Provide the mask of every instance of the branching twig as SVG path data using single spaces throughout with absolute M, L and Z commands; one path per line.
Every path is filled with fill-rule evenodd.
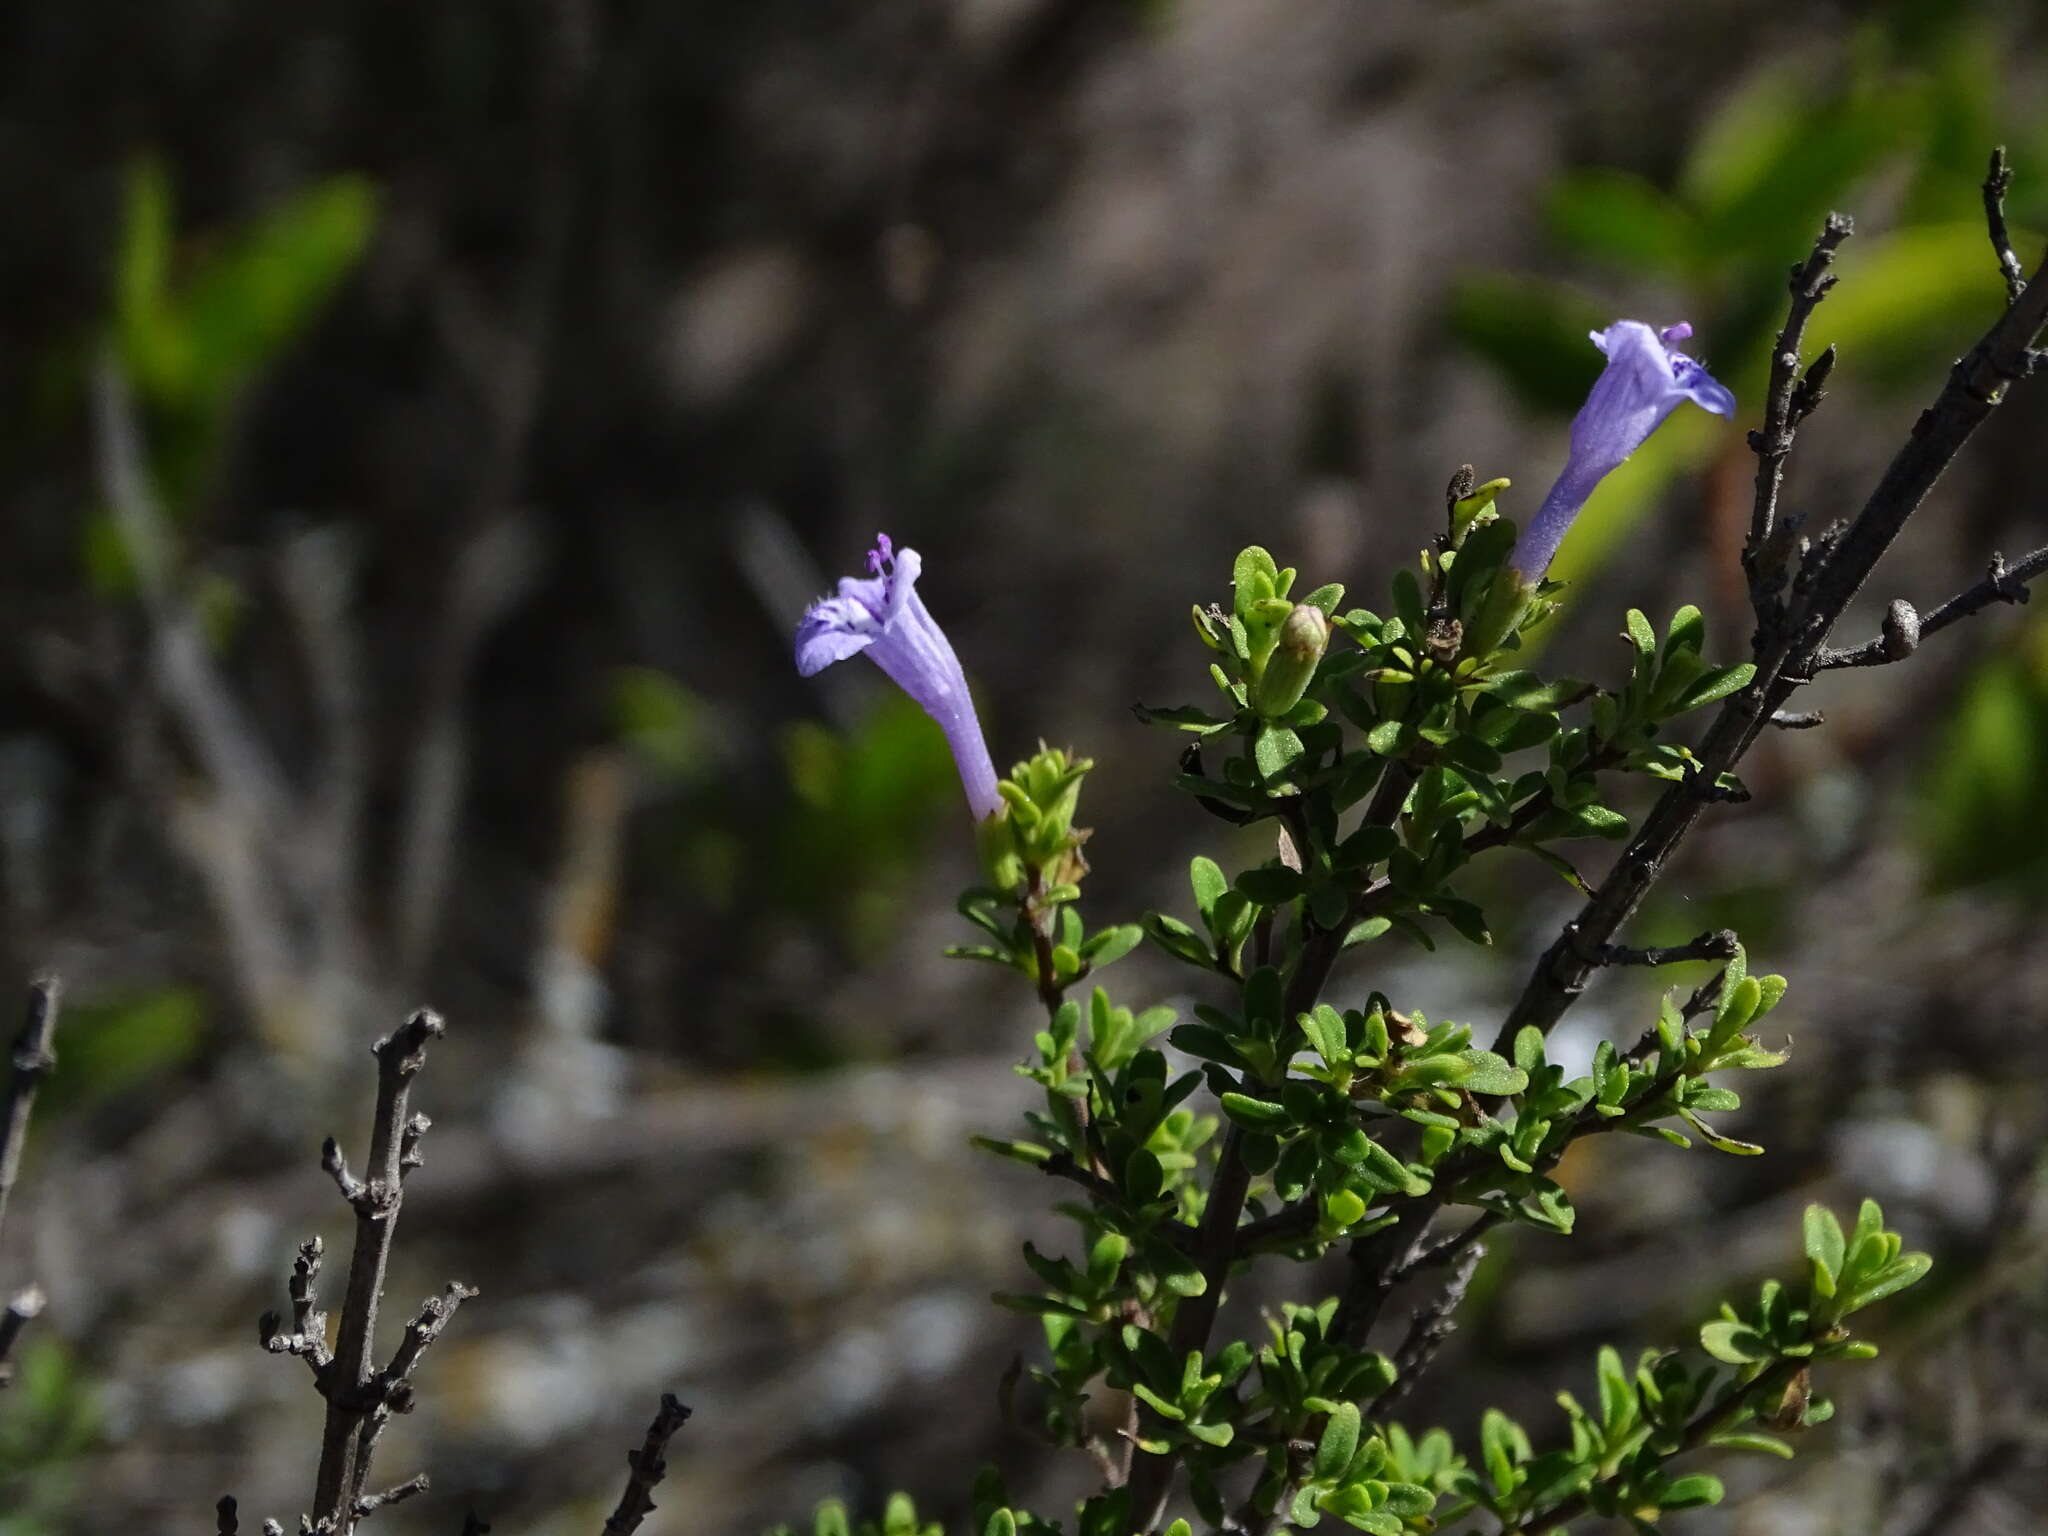
M 2005 147 L 2001 144 L 1992 150 L 1982 191 L 1988 234 L 2006 290 L 2008 304 L 2017 303 L 2027 287 L 2023 266 L 2013 252 L 2004 216 L 2004 200 L 2012 181 L 2012 171 L 2007 161 Z
M 1955 595 L 1923 618 L 1901 600 L 1891 606 L 1881 635 L 1859 646 L 1842 650 L 1824 649 L 1813 660 L 1812 671 L 1886 664 L 1909 656 L 1925 638 L 1996 603 L 2020 604 L 2030 600 L 2029 583 L 2048 570 L 2048 546 L 2043 546 L 2008 566 L 2001 554 L 1993 553 L 1985 578 Z
M 1830 270 L 1836 249 L 1853 232 L 1851 220 L 1831 213 L 1806 260 L 1791 270 L 1791 307 L 1774 349 L 1763 424 L 1749 439 L 1759 461 L 1751 525 L 1743 556 L 1753 602 L 1761 611 L 1776 604 L 1786 578 L 1785 569 L 1792 529 L 1781 533 L 1777 507 L 1785 462 L 1792 448 L 1796 426 L 1818 404 L 1835 355 L 1832 346 L 1821 354 L 1803 381 L 1800 376 L 1800 357 L 1806 321 L 1836 280 Z
M 1431 1247 L 1414 1253 L 1387 1276 L 1389 1286 L 1398 1284 L 1423 1271 L 1457 1261 L 1477 1246 L 1482 1238 L 1505 1219 L 1498 1211 L 1487 1210 L 1483 1212 L 1459 1232 Z
M 327 1316 L 317 1309 L 317 1283 L 325 1247 L 317 1234 L 301 1245 L 287 1288 L 294 1308 L 290 1334 L 281 1333 L 281 1319 L 275 1311 L 266 1311 L 259 1320 L 259 1341 L 267 1351 L 304 1357 L 313 1371 L 317 1382 L 323 1378 L 332 1357 L 326 1346 Z
M 378 1087 L 366 1178 L 353 1176 L 334 1138 L 323 1145 L 322 1164 L 356 1215 L 356 1232 L 335 1348 L 326 1347 L 327 1317 L 319 1310 L 317 1289 L 324 1249 L 318 1236 L 301 1245 L 290 1280 L 291 1330 L 285 1334 L 279 1314 L 267 1312 L 259 1322 L 259 1340 L 268 1351 L 305 1357 L 327 1406 L 313 1515 L 302 1520 L 304 1528 L 321 1536 L 347 1536 L 363 1516 L 425 1490 L 424 1475 L 378 1493 L 364 1492 L 378 1438 L 391 1415 L 411 1407 L 411 1376 L 420 1356 L 474 1289 L 455 1282 L 423 1305 L 385 1369 L 372 1369 L 375 1327 L 407 1171 L 419 1165 L 419 1142 L 429 1122 L 407 1111 L 413 1079 L 423 1065 L 425 1045 L 445 1032 L 439 1015 L 421 1009 L 372 1049 L 378 1063 Z M 222 1520 L 233 1518 L 232 1501 L 223 1500 Z
M 628 1454 L 630 1474 L 618 1505 L 603 1528 L 603 1536 L 629 1536 L 638 1529 L 646 1515 L 655 1509 L 650 1493 L 666 1474 L 664 1454 L 668 1442 L 690 1416 L 692 1411 L 672 1394 L 663 1394 L 658 1413 L 650 1424 L 642 1447 Z
M 1482 1243 L 1472 1241 L 1463 1249 L 1441 1291 L 1427 1306 L 1418 1309 L 1394 1360 L 1395 1379 L 1373 1406 L 1374 1415 L 1390 1414 L 1408 1396 L 1455 1327 L 1454 1314 L 1463 1301 L 1486 1249 Z M 1466 1240 L 1480 1224 L 1476 1222 L 1453 1242 Z

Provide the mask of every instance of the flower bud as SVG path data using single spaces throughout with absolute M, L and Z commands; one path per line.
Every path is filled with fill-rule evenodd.
M 1306 604 L 1295 605 L 1280 626 L 1274 650 L 1269 656 L 1253 692 L 1253 703 L 1260 714 L 1269 717 L 1283 716 L 1300 701 L 1327 648 L 1330 636 L 1330 622 L 1319 608 Z

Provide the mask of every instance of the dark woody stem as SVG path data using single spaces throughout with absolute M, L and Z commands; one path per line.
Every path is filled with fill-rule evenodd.
M 1253 1178 L 1242 1157 L 1243 1131 L 1234 1122 L 1227 1128 L 1194 1248 L 1205 1283 L 1203 1293 L 1180 1301 L 1168 1337 L 1168 1348 L 1175 1360 L 1207 1348 L 1231 1265 L 1242 1251 L 1237 1232 Z M 1359 896 L 1344 921 L 1333 928 L 1310 927 L 1282 996 L 1282 1030 L 1318 1003 L 1365 897 Z M 1138 1455 L 1128 1480 L 1130 1522 L 1134 1531 L 1151 1531 L 1162 1517 L 1179 1456 L 1172 1452 L 1159 1456 Z M 1389 764 L 1366 814 L 1369 824 L 1390 825 L 1398 817 L 1415 778 L 1414 770 L 1398 760 Z

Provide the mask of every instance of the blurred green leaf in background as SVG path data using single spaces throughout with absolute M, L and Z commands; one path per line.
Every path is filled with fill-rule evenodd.
M 61 1070 L 53 1074 L 41 1092 L 40 1112 L 60 1114 L 71 1108 L 90 1108 L 177 1071 L 198 1056 L 206 1035 L 205 997 L 196 987 L 172 986 L 96 1000 L 73 999 L 67 1004 L 63 1024 Z
M 190 511 L 218 464 L 240 390 L 306 332 L 366 249 L 376 221 L 377 189 L 361 175 L 334 176 L 292 193 L 257 217 L 179 242 L 171 178 L 159 160 L 145 155 L 129 166 L 114 277 L 111 339 L 114 353 L 145 414 L 158 493 L 173 520 Z M 102 512 L 86 525 L 83 555 L 95 587 L 110 596 L 132 586 L 130 558 L 111 516 Z
M 893 689 L 879 694 L 852 727 L 842 732 L 810 721 L 789 726 L 783 745 L 795 805 L 774 838 L 777 883 L 788 906 L 844 913 L 846 941 L 857 951 L 871 948 L 891 932 L 901 917 L 906 888 L 930 833 L 942 825 L 950 829 L 959 815 L 953 765 L 944 740 L 918 706 Z
M 69 1528 L 58 1518 L 70 1507 L 84 1456 L 99 1434 L 100 1408 L 64 1345 L 46 1334 L 32 1339 L 20 1353 L 5 1399 L 6 1412 L 0 1415 L 0 1511 L 0 1536 L 44 1536 Z
M 1918 788 L 1917 831 L 1932 885 L 1945 890 L 1994 881 L 2029 903 L 2048 897 L 2048 622 L 2036 616 L 2010 648 L 1990 657 L 1967 682 L 1946 725 L 1927 736 L 1939 744 Z

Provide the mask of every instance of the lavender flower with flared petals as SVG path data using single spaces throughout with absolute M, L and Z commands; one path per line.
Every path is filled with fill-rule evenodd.
M 1690 325 L 1682 322 L 1657 331 L 1640 321 L 1622 320 L 1589 335 L 1608 361 L 1572 425 L 1570 458 L 1544 502 L 1522 532 L 1508 562 L 1527 585 L 1542 578 L 1570 526 L 1600 481 L 1639 448 L 1680 403 L 1688 400 L 1717 415 L 1731 416 L 1736 406 L 1732 393 L 1709 375 L 1699 362 L 1674 347 L 1692 334 Z
M 806 677 L 863 651 L 940 726 L 951 748 L 971 809 L 982 820 L 1003 809 L 995 772 L 957 655 L 915 591 L 922 559 L 912 548 L 896 549 L 884 533 L 868 556 L 869 576 L 841 578 L 836 595 L 818 599 L 806 612 L 796 633 L 795 659 L 800 674 Z

